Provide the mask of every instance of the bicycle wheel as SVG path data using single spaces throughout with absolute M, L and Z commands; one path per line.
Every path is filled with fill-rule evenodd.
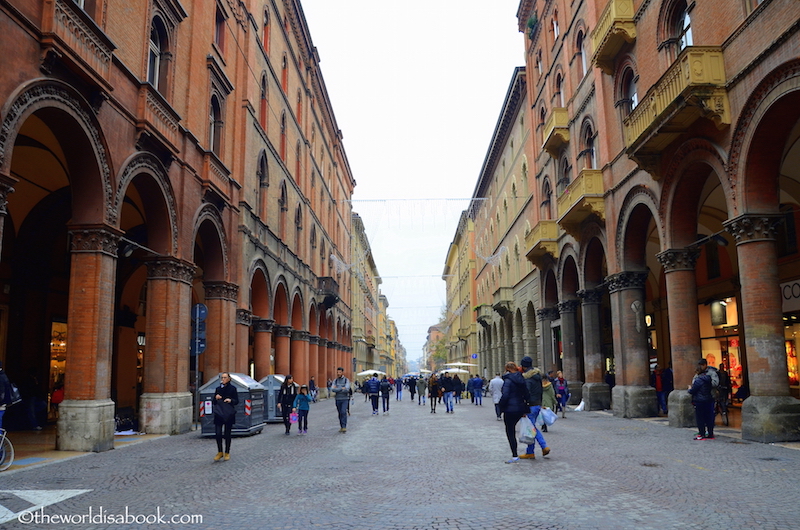
M 721 414 L 724 426 L 729 426 L 729 422 L 728 411 L 726 406 L 721 406 L 720 409 Z
M 12 444 L 10 440 L 6 437 L 2 435 L 2 444 L 0 444 L 0 471 L 3 471 L 9 468 L 12 464 L 14 460 L 14 449 Z

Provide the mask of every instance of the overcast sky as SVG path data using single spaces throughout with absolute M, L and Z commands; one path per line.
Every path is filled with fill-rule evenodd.
M 420 358 L 428 327 L 437 323 L 445 302 L 444 261 L 460 215 L 474 189 L 515 67 L 524 65 L 524 35 L 518 31 L 516 16 L 519 0 L 301 0 L 314 45 L 318 48 L 322 72 L 356 184 L 352 209 L 362 216 L 382 281 L 381 290 L 389 299 L 389 314 L 396 322 L 409 362 Z

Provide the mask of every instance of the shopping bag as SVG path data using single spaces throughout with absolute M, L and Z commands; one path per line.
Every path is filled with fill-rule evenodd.
M 520 427 L 519 434 L 518 438 L 520 443 L 525 444 L 530 444 L 534 443 L 536 434 L 536 430 L 533 424 L 526 414 L 521 419 L 519 423 Z
M 546 425 L 549 426 L 553 425 L 557 419 L 557 414 L 549 408 L 541 408 L 539 416 Z
M 294 412 L 292 413 L 291 413 L 289 418 L 291 424 L 297 423 L 298 419 L 298 413 Z

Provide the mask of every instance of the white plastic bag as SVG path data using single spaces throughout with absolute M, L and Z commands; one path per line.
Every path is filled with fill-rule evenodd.
M 526 414 L 521 419 L 519 423 L 519 442 L 523 444 L 532 444 L 535 440 L 536 430 L 533 424 Z
M 585 409 L 585 403 L 582 399 L 578 406 L 573 410 L 577 411 L 584 411 Z

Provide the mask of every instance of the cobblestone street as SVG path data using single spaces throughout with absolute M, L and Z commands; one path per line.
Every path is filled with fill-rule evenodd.
M 505 465 L 510 453 L 501 422 L 496 420 L 490 400 L 481 408 L 464 399 L 452 415 L 410 402 L 407 393 L 402 403 L 392 398 L 390 415 L 373 416 L 360 395 L 352 402 L 347 434 L 340 434 L 332 399 L 311 406 L 309 434 L 285 436 L 282 424 L 269 424 L 260 435 L 234 439 L 230 462 L 212 462 L 216 449 L 213 439 L 199 437 L 196 432 L 138 443 L 111 451 L 0 474 L 1 528 L 112 528 L 363 529 L 507 529 L 530 528 L 567 529 L 758 528 L 762 530 L 797 528 L 800 514 L 794 495 L 800 470 L 800 452 L 790 447 L 745 442 L 721 428 L 716 441 L 692 441 L 693 430 L 668 428 L 665 419 L 625 420 L 600 412 L 570 412 L 544 435 L 553 452 L 544 459 L 537 447 L 537 459 Z M 103 523 L 56 524 L 42 519 L 27 524 L 10 518 L 26 509 L 36 509 L 35 491 L 48 491 L 38 514 L 73 517 L 89 513 L 130 514 L 203 515 L 203 523 L 154 525 Z

